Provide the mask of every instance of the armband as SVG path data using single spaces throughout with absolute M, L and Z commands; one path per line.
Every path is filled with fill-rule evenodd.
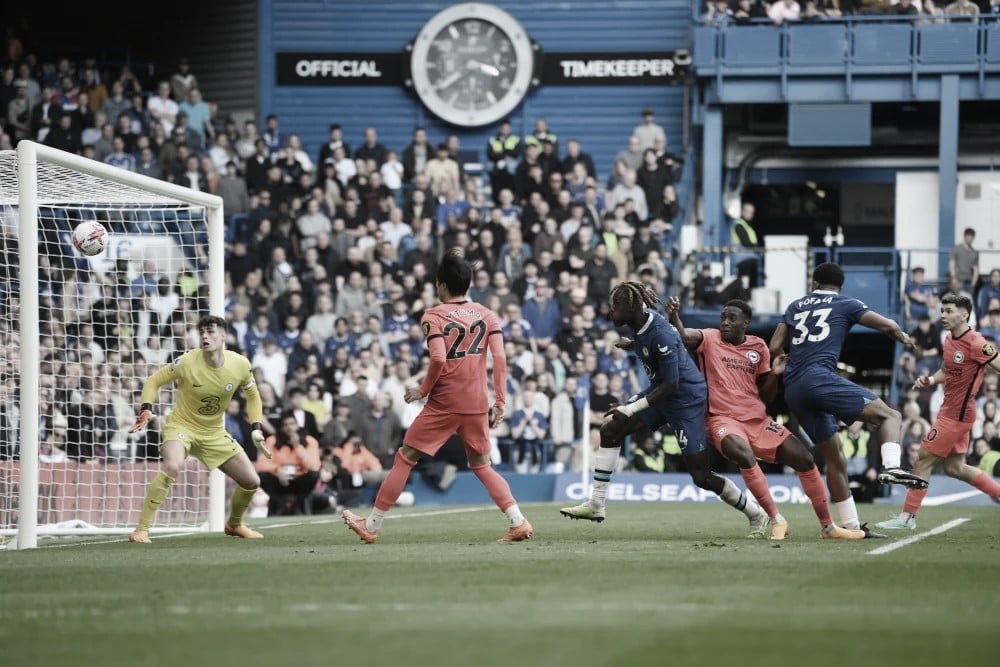
M 263 426 L 261 422 L 255 422 L 251 424 L 251 430 L 258 430 L 263 431 Z

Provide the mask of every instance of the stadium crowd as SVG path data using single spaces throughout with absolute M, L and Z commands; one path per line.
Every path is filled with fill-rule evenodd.
M 127 65 L 113 72 L 94 61 L 39 63 L 30 54 L 0 69 L 6 147 L 27 138 L 122 168 L 222 196 L 226 215 L 226 314 L 231 326 L 229 345 L 251 358 L 264 397 L 268 432 L 278 436 L 282 414 L 294 413 L 305 435 L 318 440 L 326 458 L 353 437 L 370 456 L 350 457 L 340 465 L 353 479 L 387 464 L 418 409 L 402 400 L 405 385 L 419 378 L 427 361 L 419 317 L 434 301 L 433 273 L 444 249 L 459 246 L 477 269 L 470 296 L 501 315 L 509 369 L 509 416 L 495 433 L 498 460 L 522 471 L 577 465 L 585 405 L 596 425 L 609 405 L 639 391 L 647 379 L 613 343 L 618 337 L 608 318 L 610 286 L 630 276 L 668 294 L 674 225 L 680 213 L 675 185 L 682 159 L 666 151 L 666 136 L 647 109 L 602 181 L 580 138 L 560 139 L 540 117 L 530 135 L 517 137 L 506 120 L 484 148 L 488 166 L 483 174 L 467 173 L 455 136 L 433 143 L 424 128 L 415 128 L 409 145 L 389 148 L 380 143 L 376 126 L 367 127 L 355 146 L 335 122 L 313 156 L 304 150 L 298 132 L 283 128 L 277 115 L 238 124 L 201 97 L 196 76 L 184 59 L 171 76 L 141 82 Z M 154 262 L 80 294 L 60 286 L 59 268 L 43 266 L 51 275 L 43 294 L 43 455 L 98 462 L 156 456 L 157 433 L 139 441 L 126 434 L 142 377 L 197 343 L 193 324 L 202 309 L 203 249 L 198 249 L 191 269 L 172 279 L 158 273 Z M 227 412 L 227 427 L 254 457 L 241 404 Z M 0 456 L 14 455 L 9 444 Z
M 327 139 L 312 155 L 302 145 L 298 128 L 285 129 L 276 115 L 237 123 L 200 94 L 196 75 L 184 59 L 170 76 L 142 82 L 128 67 L 102 69 L 96 61 L 43 63 L 26 54 L 0 68 L 1 149 L 28 139 L 223 197 L 226 216 L 226 316 L 230 323 L 229 346 L 250 357 L 263 396 L 268 434 L 280 439 L 282 417 L 294 416 L 303 436 L 317 441 L 321 454 L 307 472 L 318 474 L 317 489 L 378 484 L 419 407 L 404 403 L 405 386 L 418 380 L 428 364 L 419 316 L 436 301 L 432 277 L 445 249 L 459 247 L 476 268 L 470 297 L 500 314 L 509 371 L 508 417 L 495 431 L 495 461 L 518 471 L 579 469 L 585 417 L 596 427 L 609 407 L 639 391 L 648 382 L 631 357 L 613 344 L 620 337 L 609 319 L 609 289 L 620 280 L 639 280 L 664 297 L 671 293 L 675 236 L 681 215 L 676 189 L 682 159 L 666 150 L 667 137 L 648 109 L 639 125 L 623 132 L 623 146 L 603 181 L 585 150 L 585 137 L 562 139 L 539 117 L 530 135 L 519 137 L 505 120 L 484 148 L 484 173 L 469 173 L 456 136 L 432 138 L 419 126 L 406 146 L 386 147 L 372 124 L 355 143 L 333 122 Z M 155 458 L 159 435 L 128 436 L 143 378 L 198 342 L 195 324 L 204 310 L 202 263 L 170 280 L 150 264 L 82 294 L 70 288 L 43 291 L 42 456 L 93 462 Z M 676 440 L 670 433 L 638 434 L 624 467 L 655 472 L 682 469 Z M 0 458 L 15 457 L 17 375 L 9 372 L 0 386 Z M 986 395 L 974 458 L 1000 449 L 998 405 Z M 933 420 L 933 391 L 905 392 L 911 437 Z M 226 412 L 227 430 L 256 458 L 243 405 L 236 399 Z M 460 447 L 429 475 L 444 489 L 464 462 Z M 7 313 L 16 312 L 16 289 L 7 295 Z M 52 286 L 63 279 L 42 261 Z M 995 376 L 983 386 L 996 395 Z

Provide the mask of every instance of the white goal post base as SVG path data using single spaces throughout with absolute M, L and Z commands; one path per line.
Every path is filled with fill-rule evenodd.
M 36 548 L 39 535 L 122 534 L 132 530 L 148 483 L 156 473 L 158 441 L 143 441 L 143 455 L 137 455 L 136 438 L 125 433 L 135 412 L 138 388 L 162 361 L 161 343 L 170 343 L 172 352 L 187 347 L 185 329 L 199 312 L 224 316 L 224 219 L 221 198 L 134 173 L 29 141 L 21 141 L 15 151 L 0 151 L 0 371 L 0 535 L 16 534 L 16 549 Z M 194 463 L 185 466 L 186 473 L 200 467 L 201 478 L 174 486 L 154 531 L 223 531 L 225 478 Z M 182 319 L 177 328 L 150 325 L 148 316 L 157 288 L 140 291 L 143 277 L 150 269 L 176 291 L 193 284 L 195 289 L 182 303 L 196 303 L 195 312 L 166 311 Z M 109 243 L 101 254 L 87 258 L 71 248 L 71 229 L 84 220 L 95 220 L 109 230 Z M 161 416 L 172 406 L 171 388 L 162 389 L 156 410 Z M 172 501 L 183 511 L 178 515 L 167 505 Z

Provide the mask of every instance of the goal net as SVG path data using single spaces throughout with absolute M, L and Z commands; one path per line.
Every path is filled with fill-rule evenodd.
M 196 324 L 200 315 L 224 313 L 223 216 L 219 197 L 133 173 L 23 140 L 15 151 L 0 151 L 0 541 L 19 549 L 36 547 L 38 536 L 128 532 L 135 525 L 147 484 L 158 471 L 159 419 L 140 434 L 129 435 L 144 380 L 173 356 L 198 345 Z M 156 518 L 155 531 L 222 530 L 224 506 L 222 477 L 190 459 Z M 73 248 L 71 231 L 83 221 L 97 221 L 110 232 L 102 253 L 88 258 Z M 173 403 L 173 387 L 162 388 L 154 413 L 163 417 Z

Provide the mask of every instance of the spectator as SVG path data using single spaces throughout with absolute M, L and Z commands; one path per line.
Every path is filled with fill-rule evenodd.
M 131 124 L 131 118 L 126 113 L 131 109 L 132 105 L 131 101 L 126 97 L 124 87 L 120 81 L 112 81 L 110 88 L 110 92 L 109 96 L 105 98 L 99 110 L 104 114 L 106 118 L 117 123 L 120 117 L 124 114 Z
M 846 469 L 852 494 L 857 502 L 871 502 L 880 492 L 880 484 L 877 479 L 881 459 L 875 442 L 871 441 L 871 431 L 861 422 L 856 421 L 847 427 L 841 429 L 838 434 L 846 462 Z M 825 470 L 825 462 L 817 451 L 818 464 L 822 463 L 821 468 Z
M 749 202 L 744 202 L 741 208 L 741 217 L 735 220 L 732 225 L 730 244 L 734 248 L 734 253 L 731 257 L 732 264 L 738 277 L 747 279 L 748 283 L 747 287 L 752 288 L 760 285 L 761 266 L 763 259 L 763 244 L 752 223 L 755 215 L 755 206 Z
M 358 434 L 362 442 L 368 443 L 373 454 L 377 456 L 383 467 L 391 465 L 399 445 L 402 441 L 403 426 L 399 417 L 392 409 L 393 399 L 386 391 L 378 391 L 371 401 L 371 408 L 360 420 Z
M 150 97 L 147 105 L 151 119 L 160 123 L 168 136 L 172 134 L 174 126 L 177 121 L 177 116 L 180 109 L 178 103 L 171 98 L 170 82 L 166 80 L 161 80 L 157 86 L 157 91 L 155 95 Z
M 187 115 L 189 128 L 197 138 L 197 147 L 202 148 L 206 146 L 209 139 L 214 138 L 215 132 L 211 122 L 211 114 L 209 106 L 202 97 L 201 91 L 196 87 L 192 87 L 187 92 L 186 97 L 179 98 L 178 114 L 183 113 Z
M 428 179 L 429 187 L 435 199 L 443 194 L 443 185 L 449 188 L 461 193 L 459 165 L 450 155 L 447 143 L 440 143 L 436 148 L 435 156 L 427 161 L 425 172 Z
M 764 18 L 767 17 L 767 8 L 764 3 L 756 0 L 738 0 L 736 8 L 733 11 L 733 20 L 738 24 L 745 24 L 749 23 L 754 19 Z
M 633 130 L 633 135 L 639 137 L 640 149 L 644 151 L 654 146 L 654 139 L 657 134 L 665 134 L 664 129 L 655 122 L 655 111 L 651 108 L 644 108 L 642 111 L 642 123 L 636 126 Z
M 257 457 L 255 467 L 260 477 L 260 486 L 269 497 L 268 506 L 270 516 L 306 513 L 305 503 L 319 478 L 321 463 L 318 439 L 300 429 L 293 415 L 287 413 L 282 416 L 277 433 L 268 437 L 265 443 L 272 453 L 272 458 Z
M 643 165 L 643 151 L 641 142 L 638 136 L 633 135 L 628 138 L 627 148 L 620 151 L 616 154 L 614 172 L 618 173 L 622 167 L 620 165 L 633 170 L 638 170 Z
M 8 123 L 8 130 L 11 134 L 14 145 L 22 139 L 30 139 L 32 135 L 31 113 L 32 109 L 28 94 L 28 82 L 24 79 L 14 80 L 15 96 L 3 110 Z
M 919 5 L 910 0 L 898 0 L 895 4 L 890 5 L 887 13 L 891 15 L 902 16 L 917 16 L 920 12 Z
M 961 289 L 971 296 L 976 288 L 979 280 L 979 252 L 973 246 L 976 235 L 975 229 L 969 227 L 963 231 L 963 242 L 955 245 L 950 251 L 948 265 L 949 279 L 958 281 Z M 948 6 L 948 9 L 960 3 L 966 3 L 974 8 L 977 7 L 967 0 L 961 0 Z
M 980 321 L 985 318 L 987 313 L 991 307 L 991 300 L 995 303 L 994 307 L 1000 306 L 1000 268 L 993 268 L 990 272 L 988 282 L 982 285 L 979 291 L 978 298 L 977 319 Z
M 928 17 L 922 21 L 925 23 L 944 23 L 944 11 L 935 2 L 935 0 L 924 0 L 923 5 L 923 14 Z
M 121 137 L 115 136 L 112 141 L 112 151 L 102 160 L 107 164 L 132 172 L 136 171 L 136 160 L 134 156 L 126 151 L 124 141 Z
M 53 101 L 53 88 L 49 85 L 42 85 L 40 101 L 32 108 L 31 119 L 31 132 L 37 142 L 43 143 L 51 129 L 57 125 L 61 114 L 58 107 Z
M 986 315 L 986 319 L 980 322 L 979 327 L 980 333 L 986 338 L 990 339 L 995 344 L 1000 342 L 1000 308 L 992 308 Z
M 932 319 L 936 318 L 938 306 L 938 299 L 933 286 L 924 282 L 925 272 L 924 268 L 919 266 L 911 268 L 911 274 L 904 289 L 906 316 L 908 325 L 911 329 L 921 317 L 926 315 Z
M 522 310 L 524 318 L 531 324 L 530 334 L 539 349 L 546 347 L 555 340 L 561 325 L 561 319 L 558 305 L 553 297 L 553 290 L 548 278 L 539 277 L 535 283 L 534 296 L 525 300 Z
M 613 207 L 619 204 L 623 204 L 630 199 L 634 204 L 639 221 L 644 221 L 648 219 L 649 210 L 647 204 L 647 197 L 642 187 L 638 185 L 638 175 L 636 169 L 629 167 L 622 172 L 622 181 L 615 186 L 609 196 L 609 205 Z
M 378 457 L 364 445 L 360 437 L 350 432 L 346 440 L 339 446 L 333 449 L 333 453 L 341 462 L 340 467 L 350 475 L 353 488 L 359 490 L 365 486 L 379 485 L 388 476 L 388 471 L 384 469 Z
M 272 113 L 267 116 L 265 120 L 265 127 L 261 134 L 261 138 L 264 140 L 268 148 L 268 155 L 272 161 L 276 160 L 279 153 L 286 144 L 286 137 L 284 133 L 280 128 L 280 120 L 277 115 Z
M 596 170 L 593 159 L 590 155 L 582 150 L 580 140 L 576 138 L 570 138 L 566 143 L 566 155 L 562 161 L 560 170 L 565 175 L 571 174 L 575 173 L 575 166 L 578 164 L 583 166 L 584 170 L 584 177 L 596 178 Z M 581 180 L 581 186 L 585 182 L 585 178 Z M 571 178 L 567 175 L 567 179 Z
M 944 10 L 944 16 L 952 20 L 959 19 L 974 19 L 978 17 L 980 13 L 980 9 L 975 3 L 970 0 L 957 0 L 947 5 Z
M 728 4 L 728 0 L 706 0 L 706 8 L 701 18 L 703 25 L 723 26 L 733 22 L 733 16 Z
M 799 4 L 796 0 L 776 0 L 770 7 L 768 11 L 768 15 L 775 25 L 781 25 L 788 21 L 796 21 L 800 19 L 801 8 Z
M 385 146 L 379 142 L 376 128 L 372 127 L 367 127 L 364 131 L 364 141 L 354 152 L 354 159 L 374 160 L 377 167 L 381 167 L 386 159 L 387 150 Z
M 511 458 L 516 470 L 520 473 L 531 472 L 539 472 L 542 455 L 542 448 L 547 445 L 548 435 L 548 420 L 536 404 L 536 391 L 533 385 L 526 383 L 519 395 L 520 406 L 513 414 L 511 418 L 511 436 L 516 452 Z

